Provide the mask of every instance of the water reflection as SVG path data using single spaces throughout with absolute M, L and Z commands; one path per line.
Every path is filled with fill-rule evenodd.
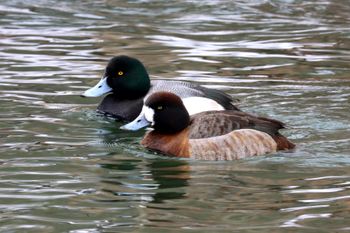
M 120 181 L 120 177 L 116 176 L 106 177 L 102 178 L 102 181 L 107 187 L 103 189 L 104 192 L 111 193 L 118 197 L 112 201 L 120 200 L 130 201 L 130 200 L 150 203 L 162 203 L 167 200 L 184 198 L 185 196 L 184 188 L 188 185 L 187 180 L 190 179 L 189 172 L 189 166 L 186 161 L 172 160 L 165 160 L 154 160 L 147 164 L 145 168 L 142 168 L 142 171 L 137 179 L 133 176 L 129 178 L 132 180 L 136 180 L 137 183 L 132 183 Z M 106 169 L 119 171 L 131 171 L 136 169 L 137 161 L 132 160 L 128 161 L 115 160 L 105 164 L 99 164 Z M 128 192 L 127 189 L 132 189 L 132 192 Z
M 279 164 L 274 165 L 267 163 L 252 167 L 245 162 L 234 164 L 182 161 L 172 159 L 154 160 L 144 165 L 142 160 L 116 160 L 112 159 L 100 164 L 103 168 L 109 169 L 109 175 L 102 177 L 103 189 L 111 199 L 103 199 L 102 202 L 131 202 L 135 204 L 131 207 L 137 210 L 137 218 L 143 225 L 160 229 L 164 227 L 175 228 L 213 229 L 228 230 L 232 225 L 237 225 L 239 230 L 244 230 L 249 221 L 259 222 L 259 227 L 248 227 L 251 229 L 270 228 L 275 224 L 273 219 L 279 216 L 277 222 L 280 227 L 318 229 L 319 224 L 326 226 L 329 222 L 320 223 L 316 220 L 327 218 L 331 218 L 334 214 L 342 216 L 348 212 L 349 205 L 346 204 L 348 182 L 342 182 L 348 180 L 348 176 L 337 175 L 322 177 L 315 177 L 313 173 L 305 169 L 305 174 L 301 174 L 292 167 Z M 341 207 L 342 211 L 335 213 L 327 212 L 333 205 Z M 332 171 L 330 170 L 322 170 L 321 175 Z M 181 223 L 174 219 L 182 219 Z M 302 178 L 306 175 L 312 178 Z M 326 198 L 319 199 L 320 195 Z M 345 171 L 339 170 L 339 174 Z M 125 171 L 128 175 L 122 175 Z M 216 218 L 212 215 L 214 211 Z M 213 204 L 211 200 L 216 200 Z

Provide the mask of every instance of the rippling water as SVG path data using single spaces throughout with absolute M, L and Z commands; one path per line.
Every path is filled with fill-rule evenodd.
M 126 1 L 100 1 L 4 0 L 0 5 L 0 232 L 259 232 L 350 232 L 350 132 L 349 128 L 350 64 L 350 5 L 345 1 L 258 0 L 224 1 L 158 1 L 154 0 Z M 169 159 L 147 152 L 137 144 L 144 132 L 131 133 L 118 130 L 120 124 L 98 115 L 94 111 L 100 99 L 81 99 L 78 94 L 98 81 L 108 58 L 118 54 L 127 54 L 143 60 L 153 79 L 162 78 L 187 80 L 224 90 L 234 97 L 241 99 L 241 108 L 246 111 L 282 120 L 290 126 L 285 132 L 299 146 L 295 152 L 231 162 L 209 162 Z

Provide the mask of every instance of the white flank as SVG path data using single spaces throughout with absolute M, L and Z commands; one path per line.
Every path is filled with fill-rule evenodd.
M 220 110 L 224 110 L 224 108 L 219 104 L 215 101 L 211 99 L 203 97 L 190 97 L 186 98 L 183 98 L 182 100 L 190 116 L 201 112 L 207 111 Z

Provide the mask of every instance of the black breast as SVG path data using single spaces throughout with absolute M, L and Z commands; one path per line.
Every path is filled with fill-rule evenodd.
M 142 109 L 143 103 L 143 98 L 136 99 L 130 100 L 124 99 L 120 99 L 113 95 L 114 94 L 108 94 L 102 101 L 97 108 L 98 111 L 102 113 L 113 117 L 117 119 L 117 120 L 126 121 L 131 121 L 135 119 L 140 113 Z

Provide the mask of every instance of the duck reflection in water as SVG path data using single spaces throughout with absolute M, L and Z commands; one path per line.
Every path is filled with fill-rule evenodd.
M 143 201 L 144 203 L 161 203 L 168 200 L 175 199 L 180 199 L 186 197 L 186 191 L 185 187 L 189 185 L 190 173 L 190 165 L 185 161 L 168 159 L 159 159 L 153 160 L 145 165 L 142 160 L 111 159 L 99 164 L 101 167 L 110 171 L 109 175 L 102 177 L 102 191 L 114 195 L 112 199 L 102 201 L 109 201 L 113 202 L 118 201 L 122 201 L 129 202 L 130 200 L 137 201 Z M 126 170 L 129 175 L 117 176 L 112 174 L 119 173 L 124 173 Z M 135 183 L 134 180 L 142 180 L 142 183 Z M 143 172 L 135 175 L 135 171 L 139 171 Z M 140 169 L 140 166 L 144 166 L 144 168 Z M 134 179 L 136 175 L 138 178 Z

